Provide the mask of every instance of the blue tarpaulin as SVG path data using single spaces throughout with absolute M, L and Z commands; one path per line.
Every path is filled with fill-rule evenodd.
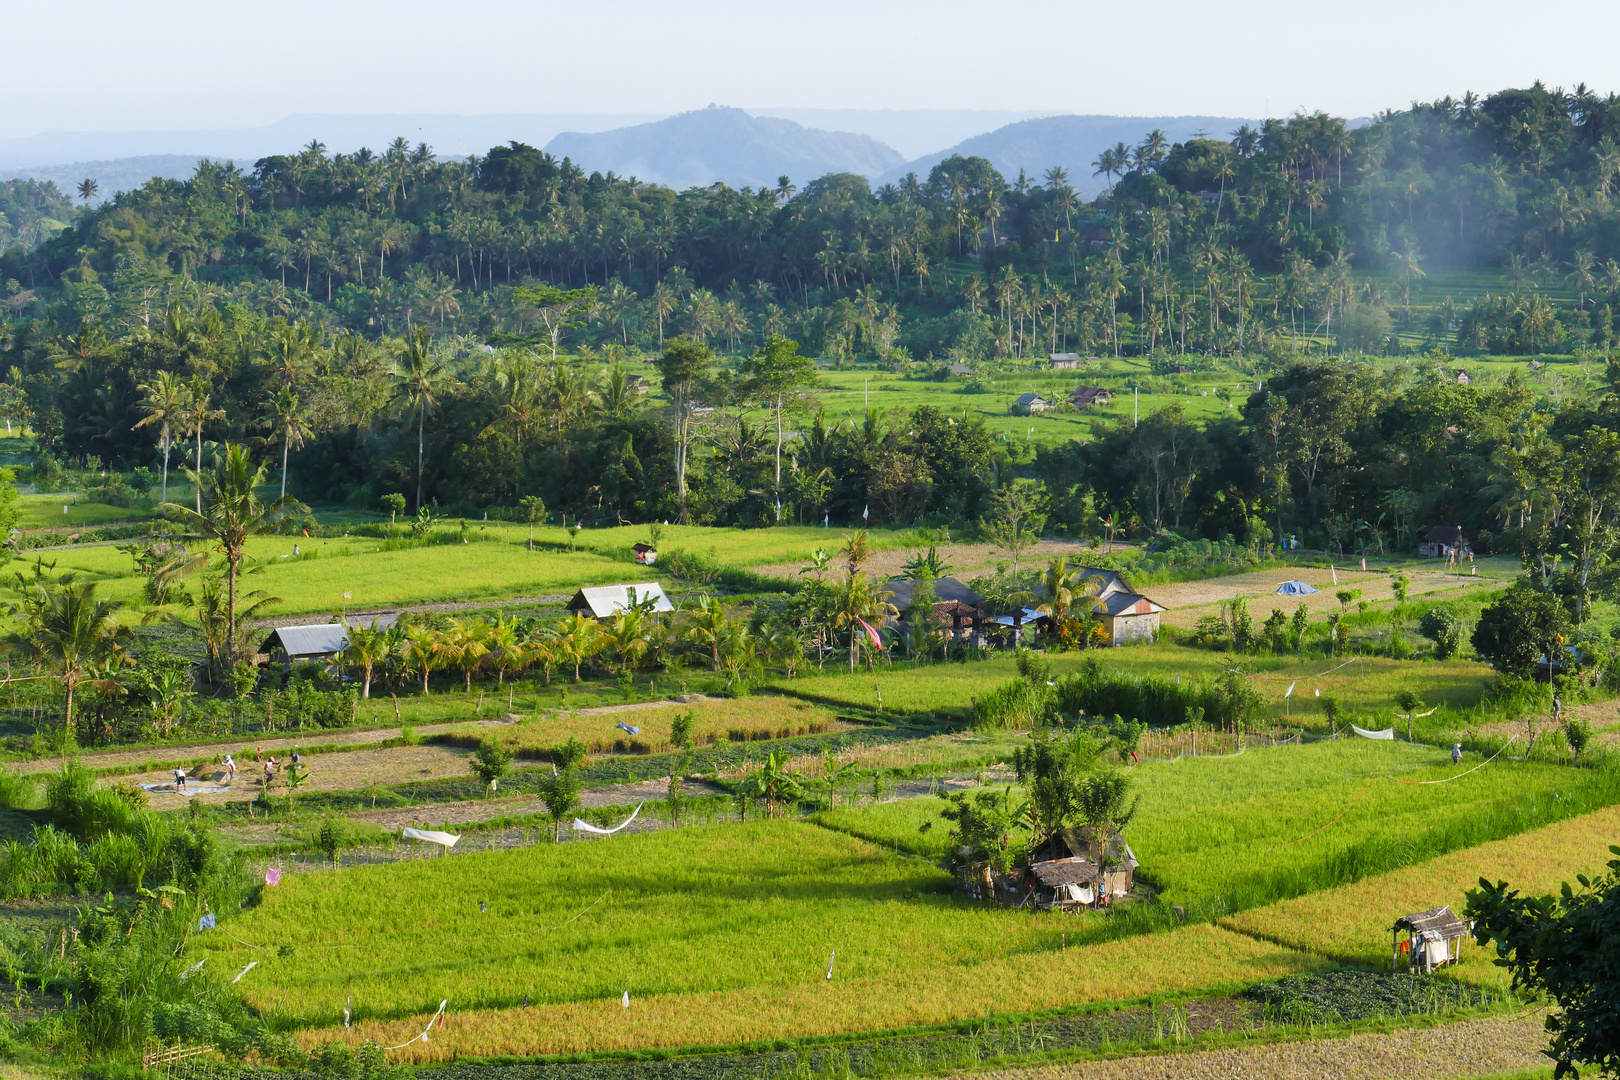
M 1277 588 L 1276 595 L 1282 595 L 1295 596 L 1316 594 L 1320 590 L 1298 579 L 1285 582 Z

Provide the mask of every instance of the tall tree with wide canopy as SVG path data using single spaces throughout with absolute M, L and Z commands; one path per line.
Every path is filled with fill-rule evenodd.
M 815 361 L 798 353 L 798 342 L 773 334 L 763 347 L 743 362 L 742 369 L 747 377 L 746 394 L 767 403 L 773 409 L 776 431 L 774 482 L 778 496 L 781 490 L 781 464 L 784 441 L 783 414 L 786 403 L 800 390 L 815 386 L 817 381 Z
M 676 453 L 675 468 L 680 524 L 689 524 L 687 470 L 690 445 L 692 420 L 697 404 L 693 390 L 709 373 L 713 363 L 713 354 L 707 347 L 684 337 L 668 339 L 657 365 L 663 378 L 663 388 L 672 404 Z

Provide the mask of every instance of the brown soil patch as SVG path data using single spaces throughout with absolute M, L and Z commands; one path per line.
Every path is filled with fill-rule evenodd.
M 989 544 L 937 544 L 940 557 L 951 567 L 950 575 L 964 581 L 979 575 L 993 573 L 998 563 L 1011 564 L 1011 558 Z M 1098 551 L 1085 542 L 1046 540 L 1025 552 L 1020 561 L 1020 568 L 1042 566 L 1051 559 L 1064 555 L 1080 563 Z M 898 576 L 914 549 L 899 548 L 875 553 L 864 564 L 865 571 L 881 580 L 888 580 Z M 778 577 L 797 579 L 805 562 L 756 567 L 755 572 Z M 835 555 L 832 566 L 822 577 L 843 574 L 836 551 L 842 536 L 830 537 L 826 548 Z M 1115 544 L 1113 550 L 1117 552 L 1131 550 L 1127 545 Z
M 1548 1069 L 1549 1061 L 1540 1051 L 1549 1043 L 1540 1015 L 1474 1020 L 1428 1028 L 1192 1052 L 1155 1055 L 984 1073 L 985 1080 L 1248 1080 L 1252 1078 L 1287 1078 L 1291 1080 L 1403 1080 L 1408 1077 L 1443 1078 L 1479 1077 L 1511 1072 Z
M 310 774 L 301 792 L 355 790 L 375 782 L 382 786 L 405 782 L 468 775 L 468 752 L 464 749 L 433 746 L 409 746 L 303 756 L 302 765 Z M 227 782 L 224 771 L 216 766 L 194 779 L 203 783 L 223 783 L 225 790 L 185 797 L 169 791 L 150 792 L 150 806 L 159 811 L 182 806 L 193 797 L 208 804 L 254 797 L 261 789 L 262 768 L 250 758 L 238 761 L 239 774 L 234 782 Z M 128 781 L 141 784 L 173 784 L 172 770 L 132 775 Z M 284 781 L 287 758 L 278 756 L 280 764 L 271 787 L 272 799 L 284 798 L 287 790 Z
M 1340 609 L 1334 593 L 1340 589 L 1361 590 L 1363 599 L 1379 604 L 1395 599 L 1388 572 L 1336 569 L 1338 585 L 1334 584 L 1335 571 L 1311 568 L 1281 568 L 1209 579 L 1146 587 L 1143 592 L 1169 609 L 1161 618 L 1165 625 L 1191 628 L 1201 616 L 1216 613 L 1218 605 L 1241 595 L 1246 598 L 1256 622 L 1262 622 L 1275 609 L 1291 614 L 1302 602 L 1316 617 Z M 1429 571 L 1409 571 L 1409 595 L 1414 596 L 1499 584 L 1495 579 Z M 1299 579 L 1321 590 L 1317 594 L 1301 597 L 1275 595 L 1276 588 L 1286 581 Z

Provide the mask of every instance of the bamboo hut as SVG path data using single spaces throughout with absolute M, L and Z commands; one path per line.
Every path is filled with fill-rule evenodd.
M 1438 966 L 1459 961 L 1462 939 L 1471 932 L 1470 925 L 1455 914 L 1449 906 L 1442 906 L 1403 916 L 1392 925 L 1392 969 L 1399 971 L 1404 963 L 1408 971 L 1430 973 Z

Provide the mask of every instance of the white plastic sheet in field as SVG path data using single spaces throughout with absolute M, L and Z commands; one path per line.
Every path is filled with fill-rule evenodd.
M 420 840 L 439 844 L 448 848 L 455 846 L 460 836 L 440 831 L 420 830 L 405 826 L 402 830 L 402 838 Z
M 1356 734 L 1364 738 L 1378 740 L 1394 740 L 1395 733 L 1393 728 L 1384 729 L 1379 731 L 1370 731 L 1351 724 L 1350 727 Z

